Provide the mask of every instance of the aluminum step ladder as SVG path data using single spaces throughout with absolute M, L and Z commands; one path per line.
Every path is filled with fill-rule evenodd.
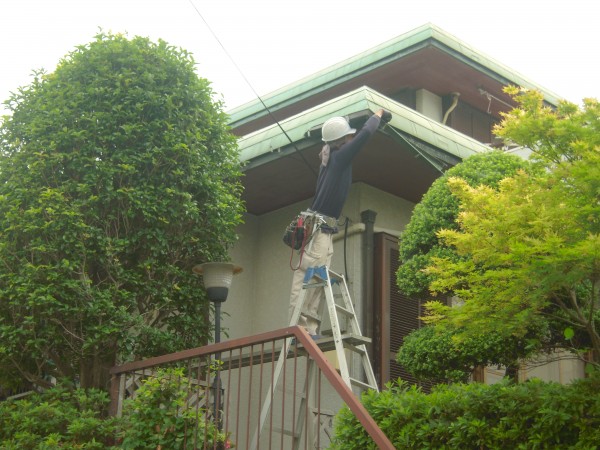
M 344 276 L 334 272 L 326 266 L 315 268 L 309 268 L 303 285 L 303 289 L 290 320 L 290 326 L 297 325 L 309 289 L 323 289 L 326 307 L 331 327 L 331 337 L 324 337 L 316 342 L 320 349 L 326 351 L 335 348 L 340 374 L 346 385 L 356 394 L 368 389 L 378 390 L 377 383 L 368 355 L 366 344 L 370 343 L 370 339 L 362 336 L 359 324 Z M 280 377 L 284 363 L 293 344 L 292 338 L 287 338 L 282 346 L 273 375 L 273 380 L 269 392 L 274 392 Z M 252 447 L 254 450 L 270 410 L 272 399 L 272 395 L 267 395 L 261 411 L 260 419 L 256 433 L 252 439 Z M 353 355 L 357 355 L 360 359 L 365 381 L 351 376 L 346 351 Z M 306 390 L 301 397 L 300 411 L 304 411 L 307 406 L 307 391 L 313 390 L 311 384 L 314 377 L 310 375 Z M 299 422 L 295 428 L 294 449 L 299 445 L 303 422 Z M 340 318 L 344 318 L 348 329 L 342 330 L 340 323 Z M 309 360 L 309 373 L 314 373 L 314 362 Z M 321 297 L 320 317 L 317 319 L 322 320 L 323 300 Z M 299 421 L 302 415 L 298 416 Z

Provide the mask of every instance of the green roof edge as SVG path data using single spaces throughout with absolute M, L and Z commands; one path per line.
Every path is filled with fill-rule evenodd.
M 398 130 L 405 132 L 454 156 L 463 159 L 476 153 L 491 151 L 492 149 L 484 144 L 457 131 L 423 115 L 410 108 L 367 87 L 362 87 L 275 124 L 249 134 L 238 140 L 241 162 L 247 162 L 278 153 L 284 148 L 292 146 L 305 139 L 315 139 L 307 136 L 307 131 L 321 126 L 326 119 L 332 116 L 344 116 L 367 111 L 374 112 L 380 108 L 384 108 L 392 112 L 393 117 L 389 125 Z
M 333 85 L 354 75 L 379 62 L 383 63 L 387 62 L 387 58 L 424 43 L 429 39 L 433 39 L 463 56 L 469 61 L 479 65 L 507 80 L 511 83 L 530 89 L 539 90 L 543 94 L 546 101 L 554 105 L 558 104 L 559 96 L 538 85 L 512 69 L 479 51 L 433 24 L 428 23 L 361 53 L 299 80 L 258 98 L 234 108 L 228 112 L 232 124 L 266 109 L 263 103 L 269 108 L 295 102 L 314 94 L 317 87 L 320 91 L 329 84 Z

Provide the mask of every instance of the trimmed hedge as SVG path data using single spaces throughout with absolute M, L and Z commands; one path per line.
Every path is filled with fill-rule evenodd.
M 397 449 L 457 449 L 466 450 L 499 449 L 579 449 L 592 450 L 600 448 L 600 376 L 588 379 L 579 380 L 570 385 L 564 385 L 533 380 L 520 384 L 515 384 L 505 381 L 493 385 L 465 384 L 440 385 L 430 394 L 425 394 L 415 387 L 410 387 L 405 384 L 390 386 L 382 392 L 371 391 L 363 395 L 363 404 Z M 348 408 L 344 408 L 337 414 L 332 449 L 343 450 L 364 450 L 377 448 Z

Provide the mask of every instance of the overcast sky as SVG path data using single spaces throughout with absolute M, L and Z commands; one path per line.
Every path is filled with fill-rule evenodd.
M 215 0 L 211 2 L 192 0 L 0 0 L 0 101 L 6 100 L 10 92 L 30 83 L 32 70 L 42 68 L 52 73 L 58 61 L 77 46 L 92 41 L 98 30 L 127 33 L 129 37 L 140 35 L 156 40 L 161 39 L 192 52 L 198 64 L 198 73 L 212 82 L 213 88 L 224 100 L 228 110 L 255 98 L 254 92 L 263 95 L 427 23 L 432 23 L 557 95 L 577 103 L 585 97 L 600 98 L 600 73 L 598 17 L 594 0 L 505 0 L 497 2 L 482 0 L 357 1 L 349 0 Z

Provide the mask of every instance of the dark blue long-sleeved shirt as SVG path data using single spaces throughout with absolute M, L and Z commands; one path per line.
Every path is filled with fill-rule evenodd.
M 367 121 L 361 129 L 354 137 L 351 141 L 344 144 L 338 149 L 331 149 L 327 166 L 321 165 L 317 182 L 316 192 L 311 209 L 329 217 L 339 218 L 350 189 L 352 182 L 352 162 L 354 158 L 377 129 L 380 123 L 380 118 L 376 115 L 372 115 Z

